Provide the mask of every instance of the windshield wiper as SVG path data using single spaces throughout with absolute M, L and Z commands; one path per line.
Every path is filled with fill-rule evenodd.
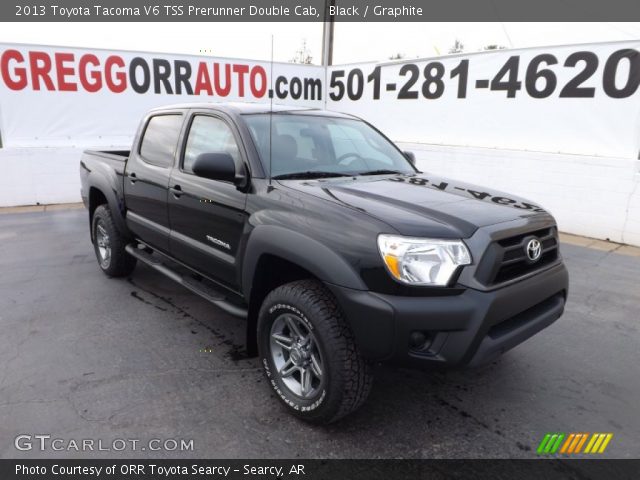
M 284 174 L 277 175 L 271 178 L 278 180 L 283 179 L 303 179 L 320 178 L 343 177 L 349 177 L 354 175 L 343 173 L 325 171 L 306 171 L 302 172 L 299 172 Z
M 376 175 L 395 174 L 404 174 L 407 172 L 402 172 L 397 170 L 383 169 L 378 169 L 380 170 L 375 170 L 359 173 L 360 176 L 371 175 Z

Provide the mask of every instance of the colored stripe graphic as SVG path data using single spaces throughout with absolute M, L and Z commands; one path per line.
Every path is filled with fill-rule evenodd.
M 558 435 L 559 434 L 552 434 L 546 446 L 545 445 L 544 453 L 547 454 L 551 453 L 551 449 Z
M 583 440 L 586 440 L 587 434 L 581 433 L 577 433 L 568 451 L 568 453 L 572 454 L 575 453 L 579 453 L 581 447 L 581 443 L 583 443 Z
M 561 449 L 560 453 L 564 454 L 565 452 L 566 454 L 570 445 L 574 439 L 576 435 L 577 434 L 571 433 L 567 438 Z
M 607 435 L 606 433 L 606 437 L 602 444 L 598 453 L 603 453 L 611 440 L 613 436 L 613 434 L 612 433 L 608 433 Z
M 608 445 L 613 435 L 612 433 L 594 433 L 587 446 L 584 453 L 592 453 L 590 454 L 599 453 L 603 453 Z
M 556 453 L 559 448 L 561 443 L 565 436 L 565 434 L 561 433 L 562 434 L 558 434 L 558 437 L 551 449 L 549 453 L 554 454 Z
M 580 453 L 583 446 L 587 439 L 589 435 L 588 433 L 583 433 L 581 439 L 576 447 L 575 453 Z
M 547 433 L 539 445 L 537 452 L 539 454 L 552 454 L 556 453 L 561 444 L 562 440 L 564 439 L 565 435 L 564 433 Z
M 540 454 L 544 453 L 544 448 L 545 450 L 546 445 L 551 437 L 551 434 L 547 433 L 539 445 L 537 451 L 538 454 Z
M 564 454 L 578 454 L 582 452 L 587 454 L 603 453 L 606 449 L 613 436 L 613 433 L 595 433 L 591 435 L 588 433 L 571 433 L 567 434 L 561 433 L 547 433 L 542 440 L 537 449 L 537 454 L 553 454 L 557 453 Z M 583 448 L 586 442 L 586 447 L 583 452 Z

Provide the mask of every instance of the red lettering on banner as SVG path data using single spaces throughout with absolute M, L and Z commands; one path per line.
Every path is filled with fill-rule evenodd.
M 67 77 L 73 75 L 75 72 L 73 67 L 65 66 L 65 62 L 73 62 L 75 57 L 70 53 L 55 53 L 54 57 L 55 59 L 55 63 L 58 87 L 58 91 L 77 91 L 77 84 L 74 82 L 67 81 Z
M 231 72 L 231 67 L 229 64 L 225 64 L 225 72 L 226 80 L 224 89 L 221 85 L 220 76 L 220 64 L 215 62 L 214 67 L 214 76 L 213 80 L 216 92 L 219 96 L 224 97 L 228 96 L 230 92 L 231 88 L 231 78 L 230 80 Z
M 95 70 L 89 71 L 88 69 L 88 65 L 99 67 L 100 65 L 99 59 L 93 54 L 85 54 L 80 58 L 79 65 L 79 81 L 85 91 L 92 93 L 98 92 L 102 87 L 102 78 L 100 72 Z
M 13 60 L 20 64 L 24 64 L 24 58 L 21 53 L 16 50 L 6 50 L 0 59 L 0 73 L 7 87 L 12 90 L 23 90 L 28 85 L 27 72 L 25 67 L 15 67 L 12 73 L 9 68 L 9 62 Z M 11 76 L 13 72 L 15 77 Z
M 267 78 L 265 69 L 261 66 L 255 66 L 251 69 L 250 76 L 250 87 L 252 95 L 256 98 L 260 98 L 264 96 L 266 92 L 267 86 Z M 257 82 L 255 77 L 260 77 L 260 88 L 256 87 Z
M 202 90 L 207 91 L 208 95 L 213 96 L 213 92 L 207 66 L 205 62 L 200 62 L 198 68 L 196 83 L 194 91 L 194 95 L 199 95 Z
M 42 80 L 47 90 L 51 91 L 55 90 L 53 82 L 50 76 L 51 66 L 51 60 L 48 54 L 44 52 L 30 52 L 29 57 L 29 61 L 31 73 L 31 78 L 33 90 L 41 90 L 40 81 Z
M 96 93 L 105 89 L 114 93 L 121 93 L 129 89 L 129 80 L 130 68 L 120 55 L 114 54 L 103 57 L 99 54 L 84 52 L 22 51 L 15 49 L 0 51 L 0 80 L 11 90 L 18 91 L 30 88 L 34 91 L 44 90 L 66 92 L 85 91 L 89 93 Z M 172 77 L 176 84 L 184 86 L 186 94 L 227 97 L 233 92 L 239 97 L 264 98 L 268 89 L 268 78 L 265 68 L 259 65 L 224 63 L 201 61 L 190 65 L 183 61 L 173 61 L 154 58 L 154 66 L 157 62 L 163 69 L 157 72 L 150 72 L 148 63 L 139 57 L 132 72 L 141 66 L 147 68 L 144 89 L 136 83 L 136 93 L 144 93 L 150 82 L 159 80 L 168 86 Z
M 124 61 L 120 56 L 109 56 L 105 63 L 105 82 L 110 90 L 115 93 L 122 93 L 127 87 L 127 80 L 126 73 L 123 71 L 113 72 L 113 67 L 117 66 L 122 68 L 126 67 Z
M 248 65 L 233 64 L 233 71 L 238 74 L 238 97 L 244 97 L 244 76 L 249 70 Z

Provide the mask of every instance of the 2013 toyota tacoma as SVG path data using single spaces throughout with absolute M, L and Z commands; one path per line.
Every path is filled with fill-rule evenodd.
M 270 385 L 289 411 L 306 420 L 319 423 L 333 422 L 361 406 L 370 391 L 372 362 L 388 362 L 408 366 L 453 366 L 484 363 L 527 339 L 562 316 L 568 289 L 568 274 L 560 256 L 557 227 L 553 217 L 537 205 L 511 195 L 419 172 L 413 154 L 400 151 L 387 137 L 366 122 L 349 115 L 313 109 L 243 104 L 188 104 L 153 110 L 142 120 L 131 151 L 86 151 L 81 160 L 82 197 L 89 212 L 91 238 L 100 267 L 109 277 L 129 276 L 139 260 L 234 315 L 247 318 L 247 352 L 258 354 Z

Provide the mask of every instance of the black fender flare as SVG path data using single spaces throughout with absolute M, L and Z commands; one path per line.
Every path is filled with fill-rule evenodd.
M 87 194 L 90 199 L 90 192 L 93 187 L 102 193 L 106 199 L 117 229 L 129 237 L 130 232 L 126 224 L 125 217 L 125 208 L 123 199 L 119 192 L 117 181 L 99 171 L 93 170 L 88 179 L 88 190 Z
M 345 318 L 353 332 L 358 346 L 365 357 L 371 359 L 380 359 L 389 356 L 393 345 L 394 332 L 393 311 L 389 304 L 377 296 L 372 296 L 356 269 L 336 252 L 320 242 L 303 234 L 283 227 L 262 225 L 255 228 L 251 234 L 247 243 L 245 261 L 242 267 L 242 289 L 245 297 L 253 307 L 250 306 L 247 327 L 247 349 L 250 355 L 257 355 L 256 323 L 259 305 L 254 305 L 254 300 L 251 296 L 257 267 L 261 257 L 266 254 L 278 256 L 308 271 L 325 284 L 332 293 L 345 314 Z
M 322 281 L 358 290 L 366 290 L 367 288 L 357 271 L 343 258 L 336 252 L 317 240 L 298 232 L 280 226 L 266 225 L 259 225 L 252 230 L 246 246 L 246 253 L 242 268 L 242 288 L 245 298 L 251 298 L 251 291 L 256 270 L 261 257 L 266 254 L 274 255 L 287 260 L 308 271 Z

